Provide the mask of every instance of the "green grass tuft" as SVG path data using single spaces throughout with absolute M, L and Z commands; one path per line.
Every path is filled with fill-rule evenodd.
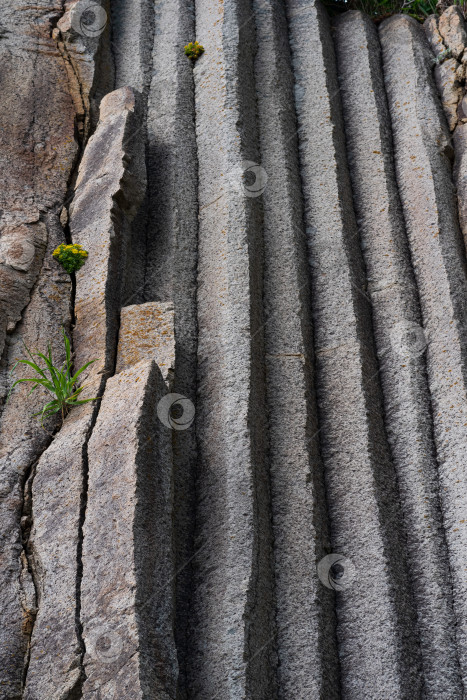
M 419 21 L 423 21 L 430 15 L 441 12 L 449 6 L 454 4 L 459 5 L 465 16 L 467 9 L 467 0 L 460 2 L 452 2 L 448 0 L 445 2 L 439 2 L 439 0 L 334 0 L 324 0 L 324 3 L 330 13 L 334 15 L 350 10 L 358 10 L 365 13 L 371 17 L 375 22 L 379 22 L 392 15 L 401 13 L 410 15 Z
M 35 377 L 18 379 L 13 384 L 7 398 L 7 402 L 16 384 L 30 382 L 34 384 L 29 393 L 30 394 L 39 386 L 44 387 L 54 398 L 44 406 L 42 410 L 32 415 L 41 417 L 41 423 L 43 427 L 44 419 L 55 414 L 60 413 L 63 421 L 71 408 L 80 405 L 94 401 L 97 397 L 81 400 L 79 398 L 84 386 L 77 388 L 77 381 L 82 372 L 96 360 L 91 360 L 84 365 L 73 375 L 72 370 L 72 362 L 70 342 L 63 328 L 62 330 L 66 356 L 66 361 L 61 369 L 54 366 L 51 347 L 49 343 L 47 355 L 39 352 L 32 353 L 26 345 L 25 347 L 30 360 L 21 359 L 17 361 L 12 369 L 12 373 L 20 363 L 27 365 L 33 369 L 36 375 Z M 40 358 L 45 363 L 45 367 L 40 367 L 35 361 L 35 357 Z

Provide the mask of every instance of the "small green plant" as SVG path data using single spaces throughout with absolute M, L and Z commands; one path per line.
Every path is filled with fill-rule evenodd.
M 94 401 L 101 397 L 96 397 L 82 400 L 78 398 L 85 386 L 76 387 L 78 377 L 96 360 L 91 360 L 84 365 L 73 375 L 72 370 L 72 362 L 70 342 L 63 328 L 62 330 L 66 356 L 66 360 L 61 370 L 54 365 L 51 347 L 49 342 L 47 356 L 39 352 L 32 353 L 25 344 L 29 360 L 23 359 L 17 361 L 12 369 L 12 373 L 20 363 L 30 366 L 36 373 L 36 377 L 17 379 L 11 387 L 7 400 L 16 385 L 25 382 L 32 382 L 34 385 L 29 393 L 30 394 L 39 386 L 43 387 L 55 398 L 44 406 L 42 410 L 34 414 L 34 417 L 41 416 L 42 428 L 44 419 L 60 412 L 63 421 L 72 407 Z M 41 368 L 35 361 L 35 356 L 45 361 L 45 367 Z
M 67 273 L 71 274 L 79 270 L 85 263 L 89 253 L 79 244 L 60 244 L 54 251 L 52 255 L 54 259 L 58 261 L 63 267 Z
M 437 12 L 437 8 L 438 0 L 324 0 L 324 4 L 332 15 L 351 10 L 359 10 L 367 14 L 377 23 L 390 16 L 398 13 L 407 14 L 419 21 L 423 22 L 428 16 Z M 465 11 L 465 6 L 464 1 L 456 3 L 451 0 L 446 0 L 446 6 L 453 4 L 459 4 L 462 10 Z
M 189 57 L 190 59 L 195 60 L 199 58 L 204 52 L 204 47 L 197 41 L 191 42 L 184 47 L 185 55 Z

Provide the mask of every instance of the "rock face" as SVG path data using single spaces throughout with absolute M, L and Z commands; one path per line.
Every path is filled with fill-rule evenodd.
M 173 484 L 171 460 L 171 431 L 158 420 L 156 406 L 167 390 L 161 373 L 154 361 L 142 361 L 109 379 L 96 423 L 88 447 L 89 481 L 83 547 L 83 582 L 81 592 L 81 615 L 85 648 L 84 665 L 86 680 L 83 687 L 83 698 L 118 698 L 122 697 L 175 699 L 177 683 L 177 659 L 174 641 L 174 557 L 171 522 L 173 506 Z M 128 404 L 133 408 L 128 419 Z
M 67 1 L 12 5 L 0 0 L 2 71 L 0 157 L 5 174 L 0 196 L 0 693 L 5 700 L 227 700 L 461 698 L 467 695 L 467 484 L 465 460 L 467 449 L 467 324 L 466 25 L 457 5 L 420 23 L 403 14 L 377 25 L 357 11 L 333 18 L 314 0 L 161 0 Z M 42 426 L 32 416 L 48 399 L 47 391 L 20 384 L 6 401 L 13 379 L 31 377 L 31 368 L 15 362 L 50 345 L 57 366 L 64 362 L 62 327 L 72 339 L 74 368 L 96 359 L 80 377 L 89 402 Z M 52 258 L 53 249 L 64 242 L 81 244 L 89 253 L 85 266 L 71 277 Z M 183 46 L 197 38 L 206 51 L 195 63 L 184 55 Z
M 129 232 L 129 223 L 144 195 L 144 164 L 142 156 L 143 141 L 140 120 L 139 95 L 127 88 L 108 94 L 101 103 L 99 124 L 88 145 L 80 166 L 71 213 L 70 229 L 75 240 L 80 240 L 90 255 L 89 266 L 77 274 L 75 301 L 76 321 L 73 334 L 76 366 L 81 367 L 87 359 L 91 346 L 98 357 L 83 375 L 86 388 L 83 394 L 86 398 L 101 397 L 107 376 L 115 368 L 115 351 L 122 292 L 118 285 L 118 271 L 124 264 Z M 33 524 L 29 543 L 38 596 L 41 601 L 32 636 L 30 657 L 24 698 L 51 697 L 54 692 L 66 695 L 78 691 L 84 679 L 82 660 L 84 645 L 80 633 L 82 523 L 86 511 L 88 468 L 87 444 L 100 406 L 88 403 L 72 411 L 52 443 L 38 461 L 32 489 L 33 501 L 32 514 Z
M 450 142 L 449 134 L 431 76 L 430 53 L 420 25 L 408 18 L 395 17 L 382 24 L 381 32 L 386 83 L 393 127 L 397 176 L 417 282 L 427 344 L 427 372 L 433 409 L 433 424 L 437 453 L 441 508 L 450 561 L 459 659 L 463 683 L 467 681 L 467 648 L 466 585 L 465 569 L 460 561 L 466 542 L 465 514 L 467 510 L 466 469 L 463 446 L 467 437 L 467 414 L 465 372 L 466 347 L 467 275 L 465 248 L 458 222 L 455 194 L 451 179 L 451 166 L 447 153 Z M 416 81 L 415 72 L 423 77 L 423 81 Z
M 450 687 L 452 695 L 460 696 L 461 691 L 454 633 L 455 627 L 446 543 L 442 533 L 436 454 L 433 438 L 429 390 L 426 380 L 426 344 L 416 284 L 411 264 L 402 207 L 397 187 L 388 107 L 384 91 L 380 49 L 376 30 L 370 19 L 358 13 L 350 12 L 337 21 L 336 42 L 350 170 L 367 274 L 368 292 L 371 298 L 375 340 L 381 375 L 388 436 L 400 489 L 400 497 L 405 517 L 407 546 L 419 628 L 426 697 L 438 698 Z

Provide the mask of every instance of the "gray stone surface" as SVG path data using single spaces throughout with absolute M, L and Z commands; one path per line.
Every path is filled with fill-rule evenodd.
M 248 196 L 243 162 L 259 162 L 255 113 L 256 102 L 253 77 L 254 23 L 250 21 L 251 7 L 242 1 L 223 4 L 215 0 L 200 0 L 196 7 L 196 33 L 206 52 L 195 64 L 196 123 L 199 165 L 198 359 L 197 433 L 200 451 L 197 509 L 196 569 L 193 634 L 194 648 L 189 660 L 188 686 L 191 698 L 237 697 L 265 700 L 275 696 L 273 669 L 274 653 L 272 557 L 268 485 L 265 460 L 266 420 L 264 395 L 262 293 L 261 198 Z
M 451 580 L 439 500 L 437 465 L 433 439 L 430 398 L 426 377 L 425 353 L 426 345 L 415 279 L 411 264 L 402 209 L 397 188 L 393 157 L 391 123 L 386 99 L 377 31 L 369 18 L 358 12 L 349 12 L 336 21 L 336 46 L 350 171 L 353 187 L 355 206 L 366 266 L 368 289 L 372 303 L 374 331 L 384 396 L 384 415 L 398 480 L 405 525 L 411 576 L 415 597 L 423 663 L 424 697 L 437 698 L 443 697 L 462 698 L 462 692 L 455 640 L 455 619 L 452 607 Z
M 438 28 L 439 16 L 434 14 L 429 16 L 424 23 L 424 28 L 426 32 L 429 43 L 432 50 L 436 57 L 445 52 L 446 48 Z
M 467 165 L 466 160 L 467 138 L 466 124 L 467 120 L 467 98 L 465 94 L 465 63 L 453 58 L 435 69 L 435 81 L 450 128 L 453 133 L 452 141 L 454 148 L 454 164 L 453 169 L 454 181 L 457 192 L 458 209 L 461 228 L 464 236 L 464 241 L 467 241 Z M 465 28 L 465 22 L 461 14 L 455 13 L 456 39 L 459 50 L 458 55 L 463 55 L 461 49 L 461 42 L 464 49 L 467 43 L 467 34 Z M 433 43 L 432 39 L 435 26 L 425 21 L 424 26 L 427 37 L 433 48 Z M 450 14 L 445 20 L 446 10 L 439 22 L 445 26 L 450 26 Z M 446 39 L 443 45 L 447 45 Z
M 34 471 L 33 466 L 50 441 L 50 434 L 42 429 L 37 418 L 32 417 L 48 400 L 46 390 L 38 389 L 30 397 L 27 383 L 17 386 L 6 405 L 2 406 L 0 425 L 0 680 L 1 695 L 7 699 L 20 697 L 23 669 L 28 660 L 28 642 L 35 614 L 35 602 L 22 595 L 24 590 L 35 586 L 22 555 L 22 545 L 30 528 L 30 518 L 21 531 L 20 522 L 25 513 L 25 480 Z M 22 341 L 32 350 L 45 352 L 50 341 L 55 360 L 62 363 L 64 355 L 61 327 L 69 328 L 71 287 L 70 278 L 52 258 L 52 252 L 64 239 L 63 232 L 56 216 L 50 213 L 47 217 L 48 241 L 40 276 L 31 294 L 31 300 L 14 332 L 8 335 L 0 372 L 3 399 L 15 378 L 31 376 L 30 369 L 20 364 L 12 377 L 11 372 L 18 358 L 27 359 L 27 354 Z M 51 432 L 57 424 L 52 420 L 46 424 Z
M 56 353 L 60 343 L 60 323 L 68 323 L 70 287 L 47 258 L 64 237 L 54 213 L 63 200 L 77 152 L 74 130 L 75 111 L 62 58 L 50 33 L 50 24 L 57 19 L 60 11 L 56 4 L 48 0 L 39 6 L 24 1 L 0 3 L 1 25 L 0 59 L 2 66 L 2 79 L 0 129 L 0 167 L 2 174 L 0 197 L 0 393 L 1 400 L 0 459 L 0 691 L 5 698 L 17 698 L 20 693 L 23 666 L 27 661 L 27 644 L 33 612 L 21 609 L 21 588 L 24 582 L 30 589 L 31 579 L 20 558 L 22 537 L 20 522 L 24 499 L 23 486 L 34 462 L 50 439 L 30 416 L 45 397 L 40 393 L 26 400 L 27 391 L 19 387 L 7 406 L 2 405 L 13 380 L 9 374 L 17 358 L 24 356 L 21 339 L 34 349 L 45 350 L 49 339 Z M 21 366 L 15 376 L 26 375 Z
M 439 92 L 450 130 L 454 130 L 458 121 L 458 105 L 463 93 L 461 83 L 465 77 L 464 73 L 465 69 L 455 58 L 451 58 L 438 65 L 436 65 L 434 69 L 435 82 Z
M 456 214 L 467 236 L 465 22 L 457 6 L 420 24 L 399 16 L 381 27 L 393 133 L 389 122 L 374 24 L 355 13 L 340 19 L 332 35 L 324 9 L 312 0 L 95 0 L 32 3 L 0 1 L 2 84 L 0 119 L 0 163 L 5 174 L 0 196 L 0 505 L 0 696 L 8 700 L 97 700 L 139 697 L 170 700 L 365 698 L 460 698 L 466 691 L 467 604 L 465 511 L 467 260 Z M 64 359 L 60 328 L 74 325 L 75 366 L 98 357 L 84 378 L 87 396 L 104 395 L 103 401 L 73 410 L 62 427 L 50 420 L 45 433 L 31 416 L 46 397 L 20 386 L 4 406 L 14 360 L 24 355 L 23 343 L 42 351 L 50 339 L 57 362 Z M 74 285 L 50 255 L 65 239 L 83 244 L 90 254 Z M 158 399 L 168 390 L 170 404 L 195 412 L 196 423 L 182 424 L 170 408 L 164 424 Z M 197 38 L 207 50 L 195 64 L 184 56 L 183 45 Z
M 103 96 L 113 89 L 115 68 L 111 48 L 110 0 L 99 0 L 95 2 L 86 2 L 86 0 L 64 0 L 63 5 L 63 13 L 52 32 L 59 51 L 63 59 L 68 81 L 68 89 L 76 109 L 76 125 L 81 145 L 85 144 L 91 132 L 96 127 L 99 113 L 99 104 Z
M 284 8 L 275 0 L 257 0 L 254 4 L 258 49 L 255 63 L 262 166 L 267 180 L 262 199 L 264 206 L 264 323 L 270 446 L 269 456 L 274 537 L 279 698 L 338 698 L 339 682 L 333 592 L 322 584 L 317 575 L 317 564 L 330 549 L 322 464 L 319 452 L 319 435 L 313 375 L 312 335 L 308 267 L 299 171 L 291 62 Z
M 74 138 L 75 107 L 68 90 L 68 83 L 64 63 L 50 34 L 50 23 L 58 18 L 57 5 L 51 0 L 47 0 L 40 6 L 21 0 L 13 5 L 6 0 L 2 0 L 0 7 L 2 34 L 0 49 L 2 76 L 0 136 L 0 167 L 4 175 L 0 192 L 0 357 L 3 352 L 6 331 L 12 332 L 30 298 L 31 290 L 39 274 L 47 242 L 44 221 L 46 214 L 62 203 L 66 192 L 67 184 L 77 152 L 77 144 Z
M 443 40 L 444 44 L 451 52 L 454 58 L 461 60 L 463 57 L 463 53 L 467 40 L 467 34 L 465 28 L 464 16 L 461 8 L 456 5 L 452 5 L 445 10 L 441 15 L 438 22 L 438 31 Z
M 152 48 L 152 70 L 148 101 L 148 130 L 147 153 L 148 185 L 144 302 L 172 302 L 174 310 L 175 364 L 173 392 L 181 394 L 194 403 L 196 398 L 197 326 L 196 308 L 198 223 L 197 174 L 198 168 L 195 123 L 193 67 L 182 48 L 195 38 L 195 10 L 193 0 L 161 0 L 155 4 L 154 41 Z M 194 549 L 195 477 L 197 458 L 195 425 L 189 429 L 173 432 L 175 493 L 174 530 L 177 564 L 177 611 L 176 634 L 179 657 L 179 691 L 181 700 L 186 697 L 186 658 L 193 642 L 188 628 L 192 587 L 192 569 Z
M 407 17 L 394 17 L 384 22 L 380 29 L 385 80 L 392 123 L 397 177 L 420 299 L 424 328 L 427 340 L 427 370 L 433 410 L 434 430 L 439 468 L 440 494 L 452 576 L 458 652 L 465 693 L 467 677 L 467 582 L 465 574 L 465 554 L 467 542 L 466 514 L 467 506 L 465 450 L 467 446 L 467 414 L 465 372 L 467 332 L 466 314 L 467 304 L 467 271 L 464 246 L 458 222 L 449 156 L 450 136 L 432 77 L 430 50 L 422 29 L 417 22 Z
M 337 593 L 337 629 L 341 670 L 342 695 L 346 698 L 379 697 L 403 698 L 420 696 L 421 688 L 419 657 L 412 598 L 404 559 L 403 536 L 394 469 L 391 462 L 383 422 L 378 370 L 373 349 L 370 303 L 365 289 L 365 277 L 354 214 L 347 166 L 339 90 L 329 20 L 321 5 L 298 0 L 287 2 L 295 79 L 295 100 L 298 119 L 300 160 L 311 273 L 317 388 L 320 416 L 320 436 L 331 525 L 332 550 L 350 561 L 343 566 L 349 575 L 355 566 L 355 577 Z
M 88 447 L 89 483 L 83 546 L 83 576 L 81 602 L 81 615 L 86 652 L 84 659 L 86 678 L 83 688 L 83 700 L 94 698 L 126 698 L 150 700 L 175 700 L 177 685 L 177 660 L 174 639 L 174 554 L 172 536 L 173 486 L 171 443 L 171 430 L 161 423 L 157 416 L 157 404 L 167 390 L 162 374 L 153 360 L 144 360 L 108 379 L 98 417 Z
M 71 209 L 71 233 L 75 242 L 80 242 L 90 254 L 86 264 L 77 274 L 75 307 L 76 323 L 73 334 L 75 367 L 80 367 L 89 359 L 97 359 L 81 377 L 86 386 L 82 397 L 101 396 L 109 373 L 113 372 L 120 306 L 119 283 L 128 239 L 129 223 L 144 195 L 143 139 L 127 138 L 136 131 L 141 113 L 137 94 L 127 87 L 108 95 L 101 104 L 99 127 L 89 142 L 80 166 L 75 197 Z M 39 604 L 31 644 L 31 653 L 24 695 L 25 699 L 68 697 L 79 692 L 83 679 L 82 658 L 83 648 L 79 625 L 81 528 L 85 516 L 87 492 L 87 442 L 100 404 L 92 403 L 73 409 L 52 443 L 39 460 L 33 485 L 33 523 L 30 540 Z
M 464 241 L 467 246 L 467 124 L 462 123 L 457 125 L 453 137 L 453 142 L 455 155 L 453 171 L 455 186 L 456 184 L 458 207 L 459 217 L 461 229 L 464 237 Z
M 173 304 L 168 303 L 149 302 L 145 304 L 135 305 L 122 308 L 120 316 L 120 322 L 116 369 L 117 373 L 134 365 L 144 360 L 154 359 L 168 385 L 172 387 L 175 361 L 174 318 Z

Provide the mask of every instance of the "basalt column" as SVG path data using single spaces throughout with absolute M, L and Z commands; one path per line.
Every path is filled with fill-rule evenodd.
M 425 354 L 426 346 L 415 279 L 411 264 L 402 210 L 396 183 L 393 159 L 391 123 L 386 99 L 377 31 L 369 18 L 356 11 L 344 15 L 337 21 L 336 42 L 350 172 L 367 273 L 368 291 L 371 297 L 374 330 L 383 388 L 386 425 L 399 483 L 401 500 L 405 521 L 410 570 L 414 588 L 421 643 L 426 697 L 462 698 L 462 693 L 455 641 L 455 620 L 452 607 L 451 581 L 439 502 L 437 466 L 432 429 L 430 397 L 426 377 Z
M 404 212 L 413 262 L 420 295 L 420 301 L 427 344 L 427 372 L 433 408 L 434 432 L 439 466 L 440 492 L 444 526 L 451 566 L 458 651 L 464 690 L 467 686 L 467 578 L 465 560 L 467 545 L 467 495 L 466 491 L 467 407 L 466 369 L 467 347 L 467 270 L 464 244 L 459 226 L 449 157 L 452 153 L 449 131 L 432 76 L 432 56 L 422 27 L 410 17 L 397 16 L 386 21 L 380 27 L 385 81 L 393 129 L 397 179 Z
M 312 285 L 312 299 L 320 435 L 330 516 L 333 551 L 346 557 L 347 577 L 337 595 L 338 640 L 343 694 L 345 698 L 378 697 L 418 697 L 420 690 L 419 654 L 414 629 L 413 605 L 404 554 L 404 543 L 395 474 L 390 458 L 383 422 L 378 370 L 374 354 L 370 303 L 365 288 L 365 273 L 360 249 L 347 167 L 344 135 L 334 53 L 328 17 L 321 5 L 298 0 L 287 2 L 295 79 L 295 99 L 298 119 L 300 160 Z
M 251 6 L 243 0 L 223 4 L 220 0 L 199 0 L 196 7 L 196 34 L 206 53 L 195 63 L 196 127 L 199 163 L 198 363 L 197 430 L 200 452 L 197 500 L 196 579 L 195 583 L 193 636 L 195 647 L 190 659 L 189 684 L 191 697 L 199 699 L 237 697 L 265 700 L 275 696 L 272 666 L 274 659 L 274 640 L 272 594 L 272 567 L 268 483 L 265 460 L 266 437 L 263 360 L 261 198 L 247 196 L 245 172 L 249 162 L 259 163 L 255 108 L 256 101 L 253 70 L 254 26 Z
M 71 235 L 89 251 L 89 261 L 77 275 L 75 308 L 76 322 L 73 334 L 76 368 L 91 360 L 97 360 L 80 377 L 86 388 L 82 398 L 101 397 L 106 379 L 114 370 L 121 296 L 119 271 L 125 267 L 125 251 L 128 241 L 129 223 L 143 197 L 145 182 L 143 138 L 128 140 L 140 127 L 141 111 L 140 96 L 127 87 L 108 95 L 101 103 L 99 126 L 89 142 L 81 163 L 71 213 Z M 26 700 L 79 693 L 84 677 L 82 662 L 84 648 L 81 632 L 81 578 L 82 526 L 85 518 L 87 498 L 87 444 L 99 407 L 97 402 L 76 407 L 66 419 L 57 436 L 38 462 L 32 489 L 31 559 L 38 593 L 38 611 L 32 637 L 30 659 L 24 694 Z M 94 583 L 98 591 L 100 583 L 97 578 Z
M 161 0 L 154 5 L 154 41 L 151 54 L 152 72 L 148 97 L 148 131 L 147 154 L 148 183 L 146 239 L 147 243 L 145 286 L 143 290 L 143 300 L 172 304 L 174 316 L 175 360 L 172 391 L 184 397 L 189 408 L 184 420 L 189 418 L 196 405 L 197 320 L 196 314 L 198 212 L 197 190 L 198 170 L 195 125 L 193 67 L 182 48 L 195 37 L 195 13 L 193 0 Z M 179 663 L 179 691 L 181 699 L 186 697 L 186 660 L 192 642 L 188 628 L 191 595 L 194 535 L 196 446 L 195 424 L 187 422 L 182 430 L 174 430 L 172 435 L 174 472 L 174 530 L 175 534 L 177 610 L 176 633 Z
M 264 252 L 265 256 L 264 321 L 270 448 L 270 463 L 274 536 L 279 694 L 281 698 L 317 697 L 338 698 L 339 673 L 337 662 L 333 592 L 318 579 L 317 564 L 330 550 L 314 388 L 309 272 L 308 268 L 299 170 L 291 62 L 285 13 L 281 2 L 274 0 L 259 0 L 254 4 L 258 49 L 255 63 L 261 150 L 261 164 L 251 163 L 246 171 L 248 195 L 261 197 L 264 207 Z

